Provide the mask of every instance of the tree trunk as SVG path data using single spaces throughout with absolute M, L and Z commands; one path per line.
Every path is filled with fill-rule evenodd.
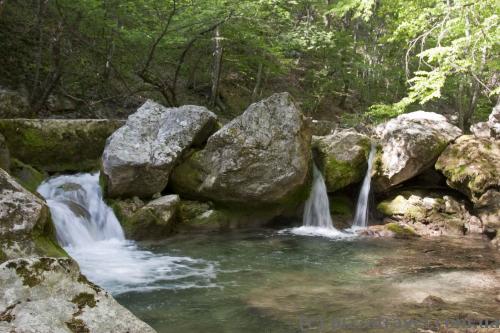
M 220 31 L 220 27 L 218 25 L 214 31 L 214 43 L 213 62 L 211 78 L 212 78 L 212 87 L 211 92 L 210 105 L 215 106 L 218 98 L 219 92 L 220 77 L 222 65 L 223 49 L 221 41 Z
M 254 88 L 252 92 L 252 102 L 255 102 L 257 99 L 259 94 L 260 86 L 261 88 L 262 77 L 263 67 L 262 63 L 259 63 L 258 71 L 257 73 L 256 82 Z

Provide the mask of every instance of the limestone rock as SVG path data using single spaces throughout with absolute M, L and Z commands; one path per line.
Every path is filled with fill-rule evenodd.
M 489 189 L 500 188 L 500 141 L 474 137 L 475 136 L 466 135 L 457 139 L 456 142 L 447 147 L 437 161 L 435 167 L 445 175 L 449 186 L 467 195 L 472 201 L 476 201 Z
M 334 192 L 351 184 L 361 182 L 366 172 L 367 164 L 367 160 L 370 150 L 371 143 L 368 137 L 353 130 L 343 130 L 327 136 L 319 137 L 313 137 L 313 148 L 316 153 L 315 158 L 316 164 L 323 174 L 328 192 Z
M 467 233 L 482 233 L 483 229 L 481 221 L 476 217 L 470 214 L 465 206 L 465 202 L 459 200 L 449 195 L 430 191 L 415 191 L 402 191 L 378 204 L 377 209 L 392 221 L 397 221 L 412 228 L 418 235 L 427 236 L 453 235 L 458 236 Z
M 31 115 L 29 104 L 27 98 L 23 96 L 18 92 L 7 89 L 0 87 L 0 118 L 19 118 L 30 117 Z
M 500 99 L 499 101 L 493 109 L 488 119 L 488 126 L 490 129 L 490 134 L 491 138 L 498 140 L 500 139 Z
M 102 167 L 103 175 L 106 181 L 106 194 L 110 197 L 131 197 L 136 196 L 148 198 L 154 194 L 163 190 L 167 185 L 171 171 L 182 155 L 192 146 L 199 146 L 217 129 L 216 116 L 204 107 L 196 106 L 184 106 L 176 108 L 168 108 L 149 100 L 127 119 L 126 124 L 115 132 L 108 140 L 102 158 Z
M 311 162 L 311 136 L 309 122 L 295 105 L 289 93 L 279 93 L 252 105 L 240 116 L 234 119 L 209 138 L 204 149 L 196 152 L 174 170 L 172 177 L 172 186 L 176 192 L 189 197 L 228 203 L 238 203 L 249 205 L 294 204 L 306 199 L 308 194 L 309 169 Z
M 0 295 L 0 332 L 42 333 L 87 332 L 113 333 L 118 332 L 141 333 L 151 333 L 155 332 L 151 327 L 138 319 L 130 312 L 113 299 L 108 293 L 90 282 L 80 273 L 78 266 L 72 259 L 38 258 L 10 260 L 0 265 L 0 284 L 2 288 Z
M 177 219 L 180 200 L 178 195 L 167 195 L 151 201 L 146 204 L 138 198 L 119 200 L 114 200 L 111 204 L 117 216 L 121 222 L 127 237 L 135 240 L 154 239 L 161 239 L 173 233 Z
M 474 205 L 475 213 L 481 220 L 485 227 L 489 227 L 493 228 L 500 229 L 500 192 L 494 189 L 490 189 L 481 196 Z
M 98 168 L 106 140 L 124 122 L 116 120 L 83 119 L 75 120 L 50 119 L 0 119 L 0 131 L 5 137 L 11 156 L 40 170 L 51 172 L 80 171 L 87 171 Z
M 378 126 L 375 130 L 376 135 L 380 138 L 381 150 L 374 161 L 375 173 L 373 180 L 375 191 L 384 191 L 417 175 L 433 165 L 441 153 L 451 141 L 461 135 L 461 130 L 448 122 L 444 116 L 431 112 L 418 111 L 402 115 Z
M 55 241 L 54 233 L 49 210 L 44 201 L 21 186 L 8 174 L 0 168 L 0 262 L 10 259 L 25 256 L 43 255 L 60 256 L 66 256 L 65 252 L 59 247 Z

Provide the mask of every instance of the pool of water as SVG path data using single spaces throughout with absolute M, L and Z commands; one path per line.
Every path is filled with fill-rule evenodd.
M 271 230 L 248 230 L 218 234 L 179 236 L 157 243 L 140 243 L 141 249 L 160 255 L 196 258 L 210 264 L 213 269 L 196 288 L 185 288 L 185 282 L 179 281 L 179 288 L 175 288 L 175 281 L 168 281 L 169 288 L 138 290 L 115 294 L 116 299 L 159 332 L 232 332 L 416 332 L 415 325 L 421 328 L 430 320 L 500 320 L 500 304 L 494 300 L 500 292 L 500 252 L 491 248 L 482 240 L 433 239 L 401 240 L 348 238 L 343 240 L 295 235 Z M 429 322 L 426 327 L 431 328 L 436 322 Z

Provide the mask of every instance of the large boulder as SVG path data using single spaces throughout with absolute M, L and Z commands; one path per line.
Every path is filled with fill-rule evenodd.
M 10 165 L 10 155 L 5 139 L 1 133 L 0 136 L 0 168 L 5 169 L 3 170 L 9 171 Z
M 487 190 L 500 188 L 500 141 L 474 137 L 475 136 L 467 135 L 459 138 L 452 144 L 446 148 L 437 161 L 435 167 L 445 175 L 449 186 L 465 194 L 473 201 L 477 201 Z
M 308 120 L 296 106 L 288 93 L 279 93 L 252 105 L 240 116 L 234 119 L 209 138 L 204 149 L 194 153 L 185 161 L 173 170 L 172 185 L 175 191 L 188 197 L 207 199 L 227 203 L 239 203 L 247 205 L 267 205 L 295 203 L 306 199 L 308 192 L 307 187 L 311 157 L 311 134 Z
M 27 98 L 18 92 L 0 87 L 0 118 L 21 118 L 28 117 L 32 116 L 29 104 Z
M 401 115 L 377 127 L 375 131 L 380 140 L 382 148 L 374 161 L 375 173 L 373 180 L 375 191 L 384 191 L 417 175 L 433 165 L 441 153 L 451 141 L 461 135 L 461 130 L 448 122 L 444 116 L 431 112 L 418 111 Z
M 0 262 L 14 258 L 44 255 L 55 256 L 66 256 L 66 254 L 57 244 L 55 240 L 54 228 L 51 221 L 49 209 L 43 200 L 25 189 L 20 185 L 8 174 L 0 168 Z
M 215 114 L 203 107 L 189 105 L 176 108 L 168 108 L 149 100 L 127 119 L 126 124 L 115 132 L 108 140 L 102 158 L 102 175 L 105 179 L 106 189 L 106 195 L 110 197 L 130 197 L 137 196 L 147 198 L 163 190 L 167 185 L 171 171 L 182 156 L 190 147 L 201 145 L 217 128 L 217 122 Z
M 122 125 L 124 121 L 114 120 L 90 119 L 69 120 L 57 119 L 0 119 L 0 131 L 5 137 L 11 156 L 40 170 L 51 172 L 86 171 L 99 168 L 100 160 L 107 138 L 118 128 Z
M 399 192 L 378 204 L 377 209 L 387 217 L 386 222 L 397 223 L 413 230 L 415 234 L 423 236 L 439 236 L 444 235 L 459 236 L 468 233 L 480 233 L 484 230 L 481 221 L 476 217 L 470 214 L 466 207 L 466 203 L 450 195 L 437 192 L 417 190 Z
M 500 229 L 500 191 L 495 189 L 489 189 L 475 202 L 474 206 L 475 214 L 480 218 L 483 223 L 487 228 Z
M 48 333 L 77 332 L 92 332 L 113 333 L 117 332 L 142 333 L 155 333 L 152 328 L 138 319 L 130 312 L 113 299 L 110 294 L 88 281 L 80 272 L 77 264 L 69 258 L 61 259 L 44 257 L 40 258 L 18 259 L 8 261 L 0 265 L 0 284 L 2 288 L 0 295 L 0 332 Z
M 168 236 L 174 232 L 180 201 L 179 195 L 167 195 L 145 203 L 137 197 L 131 199 L 119 200 L 111 200 L 111 205 L 122 225 L 127 237 L 135 240 L 156 239 L 160 239 Z
M 371 143 L 368 137 L 353 130 L 343 130 L 327 136 L 317 137 L 313 137 L 313 144 L 314 156 L 316 164 L 322 172 L 329 192 L 334 192 L 351 184 L 359 182 L 363 179 L 367 168 L 367 160 L 370 150 Z
M 475 123 L 477 124 L 472 125 L 470 129 L 472 134 L 479 138 L 485 138 L 500 139 L 500 99 L 497 105 L 493 109 L 487 121 L 483 122 Z

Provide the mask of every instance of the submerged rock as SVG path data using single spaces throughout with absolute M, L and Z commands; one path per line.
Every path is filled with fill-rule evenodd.
M 151 333 L 155 332 L 151 327 L 138 319 L 130 312 L 113 299 L 108 293 L 90 282 L 80 273 L 77 263 L 70 259 L 43 258 L 38 258 L 10 260 L 0 265 L 0 283 L 2 290 L 0 297 L 0 332 L 32 332 L 43 333 L 66 332 L 94 332 L 113 333 L 118 332 L 141 333 Z
M 102 170 L 106 185 L 106 194 L 110 197 L 130 197 L 137 196 L 145 198 L 149 198 L 154 194 L 163 190 L 167 185 L 171 171 L 185 151 L 191 147 L 201 145 L 217 128 L 216 116 L 206 108 L 198 106 L 184 106 L 176 108 L 168 108 L 149 100 L 127 119 L 127 123 L 115 132 L 108 140 L 102 158 Z
M 49 210 L 44 201 L 21 186 L 8 174 L 0 168 L 0 262 L 13 258 L 46 255 L 59 257 L 67 255 L 56 243 Z
M 377 209 L 386 216 L 389 217 L 388 221 L 396 221 L 412 228 L 416 234 L 424 236 L 459 235 L 463 235 L 466 233 L 481 233 L 483 229 L 481 221 L 476 217 L 471 215 L 465 206 L 465 202 L 459 200 L 449 195 L 444 195 L 440 193 L 427 191 L 403 191 L 378 204 Z
M 451 187 L 467 195 L 472 201 L 476 201 L 489 189 L 500 189 L 500 141 L 474 137 L 475 136 L 465 135 L 459 138 L 444 151 L 436 162 L 436 168 L 444 174 L 447 178 L 447 184 Z
M 52 119 L 0 119 L 0 132 L 5 136 L 11 156 L 40 170 L 51 172 L 78 171 L 86 171 L 98 168 L 106 140 L 118 127 L 122 125 L 122 121 L 89 119 L 72 120 Z
M 327 136 L 319 137 L 313 137 L 313 148 L 316 153 L 315 158 L 316 165 L 322 172 L 329 192 L 334 192 L 351 184 L 359 182 L 363 179 L 367 168 L 367 159 L 370 151 L 371 143 L 368 137 L 353 130 L 343 130 Z
M 451 141 L 461 135 L 461 130 L 448 122 L 444 116 L 430 112 L 418 111 L 399 116 L 377 127 L 375 131 L 380 138 L 381 150 L 377 155 L 374 162 L 375 172 L 373 180 L 375 191 L 384 191 L 417 175 L 433 165 L 441 153 Z
M 175 228 L 180 200 L 178 195 L 167 195 L 151 201 L 146 204 L 138 198 L 123 200 L 114 200 L 111 205 L 120 221 L 127 237 L 135 240 L 154 239 L 158 239 L 163 238 L 173 233 Z
M 252 105 L 240 116 L 234 119 L 209 138 L 204 149 L 194 153 L 185 161 L 174 169 L 172 176 L 172 186 L 176 192 L 192 198 L 199 198 L 228 203 L 236 203 L 251 205 L 295 204 L 307 198 L 308 192 L 307 187 L 311 157 L 311 135 L 308 121 L 296 106 L 288 93 L 279 93 Z

